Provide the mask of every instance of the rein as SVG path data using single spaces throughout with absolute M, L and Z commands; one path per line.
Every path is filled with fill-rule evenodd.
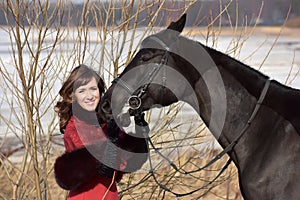
M 269 88 L 271 81 L 270 79 L 267 79 L 263 89 L 262 90 L 260 96 L 252 113 L 247 123 L 243 129 L 237 137 L 224 149 L 209 162 L 205 165 L 195 170 L 187 171 L 180 169 L 168 158 L 161 153 L 154 145 L 150 138 L 148 136 L 148 140 L 150 144 L 155 151 L 157 153 L 170 164 L 170 165 L 175 171 L 186 175 L 201 171 L 207 168 L 212 165 L 226 154 L 232 151 L 235 146 L 238 142 L 240 138 L 244 135 L 246 131 L 249 127 L 257 114 Z M 178 193 L 174 192 L 169 188 L 159 182 L 156 177 L 154 173 L 152 162 L 150 155 L 149 156 L 149 161 L 151 170 L 150 172 L 153 177 L 155 181 L 159 186 L 162 189 L 173 194 L 177 197 L 180 197 L 192 194 L 202 189 L 206 188 L 222 175 L 221 174 L 228 168 L 226 167 L 228 167 L 232 160 L 233 159 L 229 158 L 218 174 L 210 181 L 205 185 L 199 188 L 194 190 L 187 193 Z M 206 192 L 201 195 L 201 197 L 205 195 L 210 189 L 209 188 Z
M 155 146 L 150 138 L 146 137 L 154 150 L 156 154 L 157 153 L 165 160 L 166 160 L 175 171 L 184 174 L 191 174 L 202 170 L 207 168 L 223 157 L 226 154 L 230 153 L 249 127 L 257 114 L 266 95 L 270 85 L 271 81 L 270 79 L 267 79 L 263 88 L 253 111 L 249 119 L 246 124 L 242 130 L 232 142 L 224 149 L 210 161 L 205 165 L 195 170 L 187 171 L 180 169 L 167 157 L 162 154 Z M 140 108 L 142 104 L 141 98 L 146 92 L 153 79 L 161 68 L 162 66 L 167 64 L 168 58 L 171 48 L 166 45 L 163 41 L 156 37 L 152 36 L 150 38 L 159 44 L 165 49 L 165 53 L 162 58 L 160 64 L 156 64 L 152 71 L 145 77 L 141 80 L 148 80 L 139 90 L 135 90 L 129 86 L 126 82 L 122 80 L 118 77 L 113 80 L 113 82 L 121 85 L 124 89 L 128 91 L 131 95 L 128 100 L 128 103 L 131 109 L 141 111 Z M 228 167 L 232 160 L 230 157 L 226 163 L 218 174 L 210 181 L 205 185 L 200 188 L 194 190 L 190 192 L 181 194 L 174 192 L 169 188 L 162 184 L 158 181 L 154 172 L 151 158 L 149 153 L 150 173 L 153 177 L 155 181 L 159 186 L 160 188 L 177 196 L 178 197 L 189 195 L 194 193 L 202 189 L 206 188 L 216 180 Z M 163 72 L 163 86 L 165 87 L 166 78 L 166 74 Z M 208 191 L 200 196 L 204 196 Z
M 244 135 L 246 131 L 249 127 L 257 114 L 269 88 L 271 81 L 270 79 L 267 79 L 263 89 L 262 90 L 260 96 L 252 113 L 247 123 L 243 129 L 237 137 L 224 149 L 209 162 L 205 165 L 195 170 L 188 171 L 182 170 L 179 169 L 170 159 L 165 156 L 155 147 L 150 138 L 148 139 L 151 146 L 152 146 L 156 153 L 157 153 L 170 164 L 173 169 L 178 172 L 185 175 L 194 173 L 205 169 L 212 165 L 226 154 L 232 151 L 235 146 L 238 142 L 240 138 Z M 205 185 L 200 188 L 194 190 L 190 192 L 182 194 L 173 192 L 171 189 L 160 183 L 159 182 L 155 176 L 150 156 L 149 154 L 149 159 L 150 167 L 152 170 L 150 172 L 154 178 L 155 182 L 163 189 L 177 196 L 178 197 L 180 197 L 192 194 L 202 189 L 206 188 L 216 180 L 227 168 L 231 162 L 233 160 L 230 158 L 228 159 L 226 163 L 222 168 L 220 172 L 210 181 Z M 200 196 L 203 196 L 206 194 L 206 191 L 205 193 Z

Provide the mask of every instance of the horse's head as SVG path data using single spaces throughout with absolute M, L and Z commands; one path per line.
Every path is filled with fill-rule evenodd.
M 152 35 L 144 39 L 141 45 L 140 49 L 132 60 L 122 73 L 114 80 L 103 97 L 100 106 L 100 112 L 106 119 L 110 118 L 112 114 L 115 116 L 121 113 L 124 105 L 129 104 L 129 112 L 132 116 L 137 110 L 142 111 L 148 110 L 154 106 L 166 106 L 178 101 L 178 97 L 185 91 L 185 85 L 184 81 L 186 80 L 178 70 L 178 61 L 172 51 L 172 49 L 176 44 L 184 27 L 186 19 L 185 13 L 178 21 L 172 23 L 164 30 L 154 35 Z

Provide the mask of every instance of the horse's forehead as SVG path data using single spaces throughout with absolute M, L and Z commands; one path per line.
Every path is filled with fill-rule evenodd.
M 159 48 L 159 45 L 151 38 L 156 37 L 158 36 L 155 35 L 151 35 L 147 37 L 146 37 L 142 42 L 140 46 L 140 49 L 149 48 Z
M 169 45 L 174 42 L 174 40 L 178 37 L 178 33 L 174 31 L 171 31 L 167 29 L 167 30 L 160 31 L 160 32 L 149 36 L 144 39 L 141 44 L 140 48 L 154 48 L 163 49 L 163 47 L 155 40 L 152 38 L 156 38 L 161 41 L 167 45 Z

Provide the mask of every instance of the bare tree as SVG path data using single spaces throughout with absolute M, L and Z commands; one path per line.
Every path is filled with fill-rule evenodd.
M 5 17 L 6 25 L 1 27 L 1 40 L 4 38 L 8 54 L 0 58 L 0 110 L 0 177 L 6 183 L 1 185 L 0 197 L 4 199 L 64 199 L 67 193 L 56 185 L 53 174 L 53 164 L 57 156 L 64 152 L 62 138 L 58 129 L 58 118 L 54 111 L 54 106 L 57 100 L 58 91 L 65 77 L 74 66 L 84 63 L 96 69 L 104 78 L 108 86 L 112 79 L 116 77 L 129 62 L 136 52 L 142 40 L 148 35 L 159 30 L 193 6 L 197 0 L 177 1 L 157 0 L 129 1 L 125 0 L 97 1 L 87 0 L 81 5 L 73 4 L 69 0 L 49 1 L 6 0 L 1 2 L 0 8 Z M 183 104 L 179 103 L 160 111 L 161 120 L 151 129 L 153 143 L 162 150 L 163 155 L 172 158 L 174 163 L 182 169 L 192 169 L 200 166 L 216 152 L 209 152 L 213 144 L 207 141 L 206 129 L 201 122 L 197 127 L 194 122 L 201 120 L 194 116 L 184 121 L 179 119 Z M 252 35 L 254 26 L 249 28 L 245 18 L 245 26 L 238 30 L 236 21 L 230 21 L 231 11 L 229 5 L 238 1 L 231 1 L 225 4 L 219 1 L 219 15 L 207 15 L 208 26 L 204 27 L 204 32 L 200 34 L 210 46 L 217 47 L 219 37 L 223 29 L 224 17 L 230 20 L 225 23 L 234 34 L 227 50 L 229 54 L 237 57 L 246 39 Z M 155 157 L 155 172 L 160 183 L 176 190 L 184 190 L 196 189 L 209 182 L 216 173 L 221 168 L 225 161 L 206 171 L 193 174 L 188 176 L 180 175 L 156 154 Z M 125 176 L 119 186 L 122 199 L 136 198 L 151 199 L 173 198 L 174 197 L 157 184 L 149 172 L 142 171 Z M 239 191 L 228 189 L 236 186 L 235 168 L 231 167 L 219 179 L 191 197 L 197 199 L 223 183 L 227 183 L 220 190 L 223 197 L 229 198 L 239 198 Z M 187 30 L 184 34 L 192 37 L 197 27 L 197 21 L 194 26 Z M 152 114 L 150 110 L 146 115 L 150 121 Z M 204 142 L 208 148 L 202 148 Z M 194 21 L 201 20 L 195 17 Z M 154 149 L 150 151 L 155 154 Z

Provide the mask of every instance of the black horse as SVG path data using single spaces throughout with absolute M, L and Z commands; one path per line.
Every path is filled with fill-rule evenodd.
M 180 35 L 185 25 L 186 15 L 184 15 L 176 22 L 172 22 L 167 29 L 146 38 L 143 42 L 139 51 L 122 73 L 116 79 L 102 98 L 101 105 L 101 113 L 108 118 L 120 114 L 124 104 L 130 103 L 129 115 L 133 115 L 137 112 L 148 110 L 157 105 L 166 106 L 178 101 L 188 102 L 197 112 L 237 167 L 241 191 L 244 199 L 259 200 L 263 199 L 278 200 L 300 199 L 300 91 L 283 85 L 242 63 L 222 53 Z

